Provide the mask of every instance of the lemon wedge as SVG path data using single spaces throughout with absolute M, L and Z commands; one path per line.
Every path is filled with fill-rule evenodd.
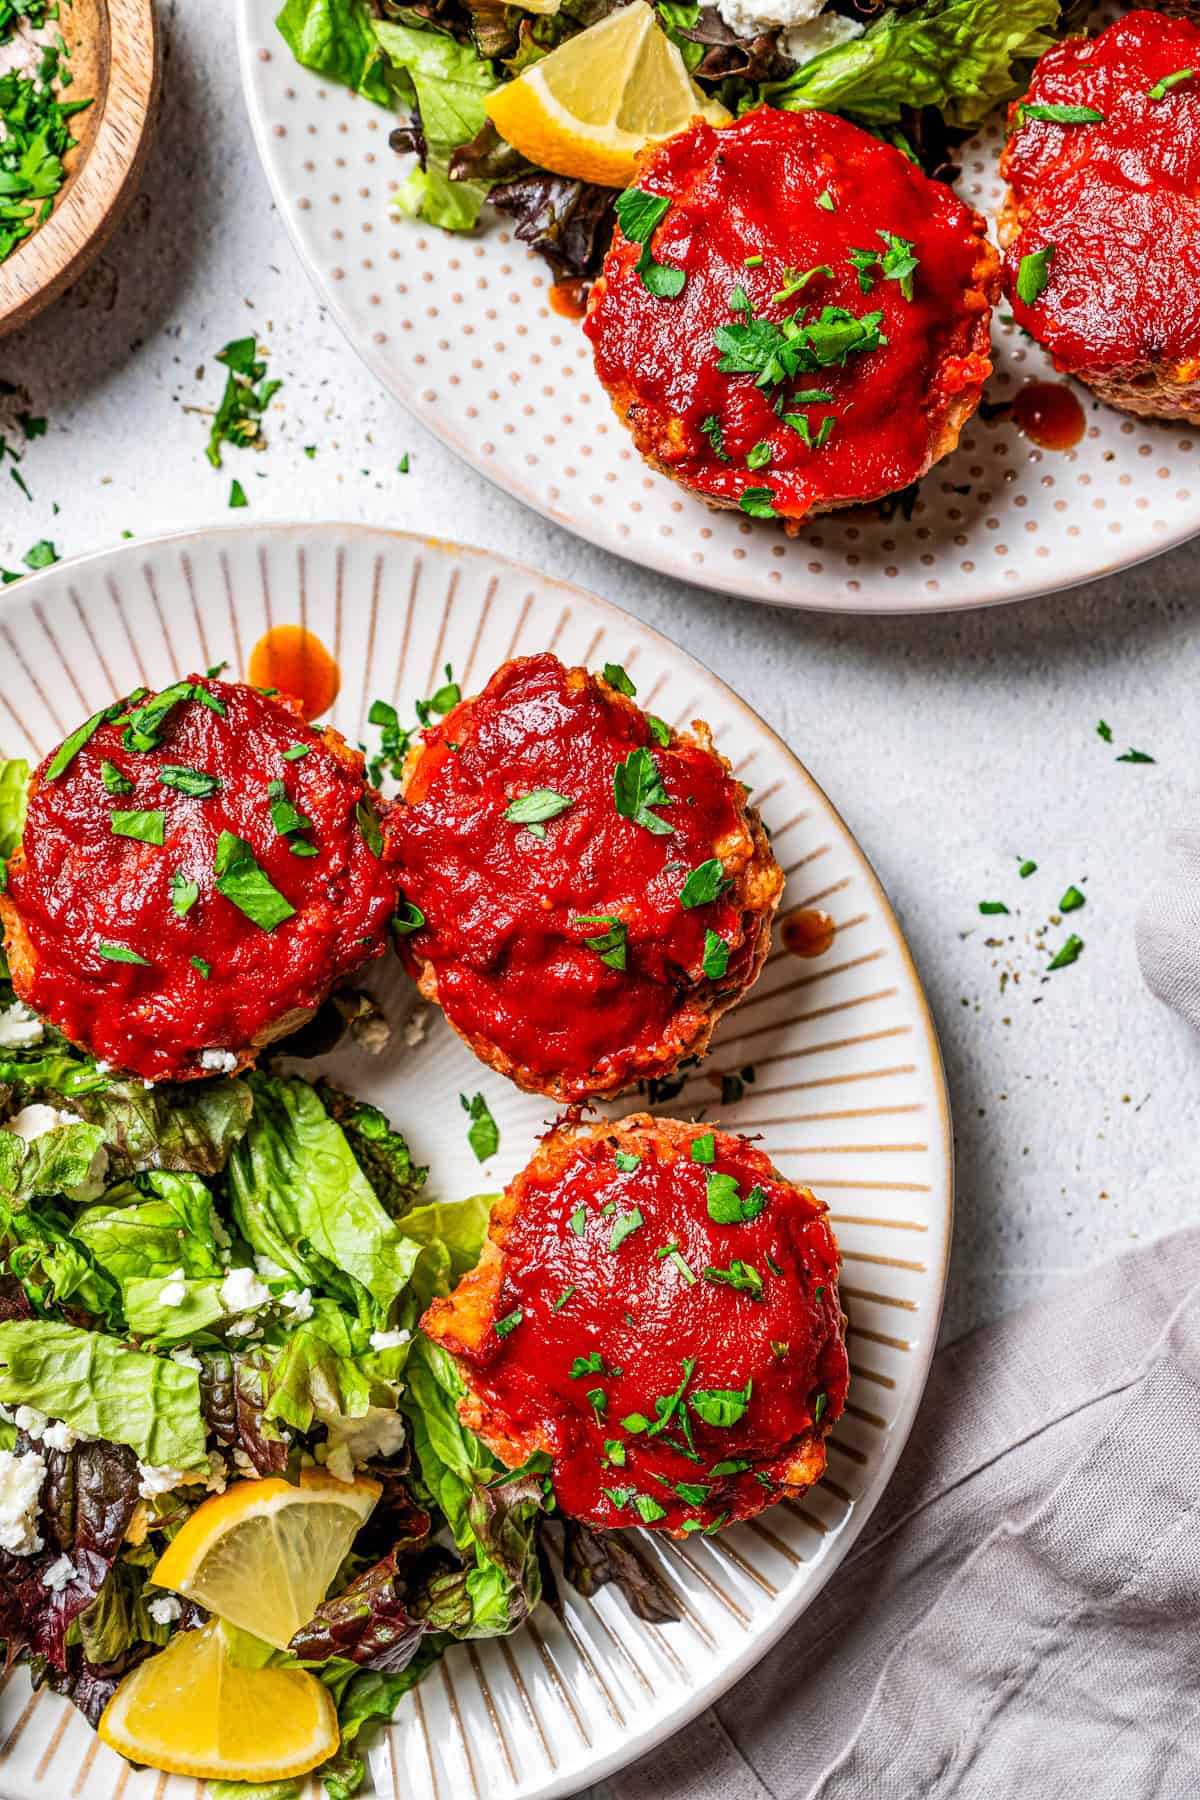
M 212 1620 L 200 1629 L 176 1634 L 166 1648 L 139 1664 L 124 1680 L 102 1714 L 97 1729 L 101 1741 L 133 1762 L 167 1772 L 204 1778 L 256 1782 L 279 1781 L 306 1773 L 330 1757 L 340 1745 L 336 1711 L 329 1690 L 310 1672 L 295 1668 L 241 1668 L 230 1661 L 219 1624 Z
M 697 115 L 718 126 L 729 122 L 731 115 L 719 103 L 701 93 L 692 82 L 679 51 L 664 34 L 651 7 L 635 0 L 569 40 L 486 98 L 485 109 L 499 133 L 531 162 L 569 177 L 624 188 L 636 179 L 636 157 L 648 147 L 677 134 Z
M 347 1485 L 317 1470 L 305 1470 L 297 1487 L 279 1478 L 236 1482 L 201 1505 L 183 1525 L 152 1572 L 153 1582 L 192 1599 L 222 1619 L 283 1650 L 297 1630 L 313 1616 L 339 1566 L 382 1491 L 378 1483 L 361 1478 Z

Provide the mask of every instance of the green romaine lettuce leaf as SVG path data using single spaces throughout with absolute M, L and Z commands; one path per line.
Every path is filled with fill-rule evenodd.
M 300 1283 L 348 1296 L 354 1305 L 353 1288 L 336 1280 L 339 1270 L 370 1296 L 381 1320 L 411 1278 L 422 1247 L 404 1236 L 382 1207 L 338 1124 L 327 1114 L 315 1090 L 305 1082 L 254 1075 L 248 1078 L 255 1101 L 250 1126 L 228 1163 L 228 1179 L 237 1226 L 253 1250 L 291 1273 Z
M 414 1164 L 405 1138 L 391 1126 L 387 1118 L 378 1108 L 356 1099 L 324 1080 L 317 1083 L 316 1090 L 327 1113 L 341 1128 L 360 1167 L 386 1210 L 396 1219 L 403 1218 L 414 1204 L 427 1179 L 428 1168 Z
M 44 1320 L 20 1319 L 0 1323 L 0 1400 L 10 1406 L 26 1404 L 64 1421 L 78 1433 L 130 1446 L 143 1462 L 189 1469 L 205 1463 L 205 1429 L 201 1414 L 197 1372 L 174 1361 L 139 1351 L 110 1336 Z
M 79 1246 L 70 1236 L 73 1220 L 66 1210 L 45 1202 L 24 1206 L 5 1219 L 4 1239 L 7 1249 L 7 1271 L 21 1283 L 27 1295 L 40 1308 L 68 1303 L 83 1309 L 117 1331 L 123 1327 L 117 1287 L 103 1271 L 95 1268 L 86 1249 Z
M 19 759 L 0 760 L 0 863 L 10 857 L 20 842 L 25 816 L 30 769 L 28 763 Z
M 394 103 L 385 60 L 373 35 L 371 10 L 365 0 L 287 0 L 276 19 L 276 26 L 299 62 L 327 78 L 345 85 L 381 105 L 391 107 Z
M 101 1188 L 106 1159 L 102 1156 L 104 1133 L 95 1126 L 83 1122 L 58 1125 L 27 1142 L 11 1130 L 0 1128 L 0 1199 L 15 1205 L 32 1198 L 60 1195 L 81 1200 L 92 1199 Z
M 899 120 L 901 106 L 942 108 L 951 123 L 964 126 L 979 123 L 998 104 L 1019 91 L 1012 72 L 1015 60 L 1040 57 L 1053 43 L 1060 13 L 1059 0 L 925 0 L 910 11 L 889 8 L 860 36 L 822 52 L 784 81 L 766 86 L 762 95 L 772 105 L 789 110 L 821 109 L 852 114 L 861 120 L 881 123 Z
M 156 1171 L 109 1189 L 101 1202 L 83 1209 L 75 1218 L 71 1231 L 121 1286 L 136 1278 L 165 1277 L 179 1267 L 188 1278 L 221 1277 L 224 1271 L 215 1249 L 214 1206 L 206 1185 L 195 1176 Z
M 472 46 L 458 43 L 454 38 L 386 21 L 375 21 L 375 35 L 396 72 L 398 88 L 401 83 L 415 96 L 427 150 L 425 170 L 416 170 L 396 197 L 401 209 L 450 230 L 470 230 L 475 224 L 491 183 L 480 181 L 450 182 L 447 169 L 452 151 L 472 140 L 486 121 L 483 100 L 498 84 L 492 63 L 480 58 Z
M 404 1228 L 406 1235 L 424 1244 L 444 1246 L 449 1256 L 448 1283 L 443 1292 L 478 1262 L 486 1237 L 490 1211 L 500 1196 L 496 1194 L 474 1195 L 458 1202 L 430 1202 L 409 1211 L 404 1218 Z

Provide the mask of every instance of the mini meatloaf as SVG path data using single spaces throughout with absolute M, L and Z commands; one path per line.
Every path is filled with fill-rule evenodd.
M 1011 110 L 1011 133 L 1000 168 L 1010 187 L 1001 222 L 1005 287 L 1016 321 L 1052 353 L 1057 367 L 1088 384 L 1105 402 L 1135 414 L 1200 421 L 1200 30 L 1195 23 L 1138 10 L 1093 39 L 1071 39 L 1043 56 L 1027 94 Z
M 524 1088 L 567 1103 L 615 1093 L 639 1079 L 667 1076 L 683 1058 L 704 1053 L 717 1019 L 759 975 L 783 881 L 756 812 L 700 722 L 681 734 L 638 709 L 628 675 L 610 664 L 611 681 L 542 654 L 505 663 L 478 696 L 464 700 L 425 733 L 406 764 L 401 802 L 390 811 L 387 831 L 411 917 L 423 923 L 400 941 L 408 969 L 477 1056 Z
M 848 1364 L 838 1289 L 839 1253 L 821 1201 L 783 1178 L 750 1142 L 716 1129 L 641 1115 L 585 1126 L 569 1119 L 551 1132 L 496 1205 L 481 1262 L 448 1298 L 435 1301 L 421 1322 L 426 1333 L 455 1356 L 467 1389 L 459 1413 L 506 1464 L 517 1466 L 536 1450 L 550 1454 L 555 1497 L 564 1512 L 600 1528 L 645 1523 L 682 1535 L 750 1516 L 783 1497 L 802 1495 L 825 1471 L 825 1437 L 846 1403 Z
M 638 183 L 619 203 L 620 226 L 590 298 L 585 328 L 593 343 L 597 372 L 645 458 L 711 504 L 793 522 L 833 508 L 876 500 L 910 485 L 953 448 L 990 372 L 989 311 L 998 291 L 998 262 L 980 217 L 896 150 L 840 117 L 759 109 L 722 130 L 699 122 L 644 157 Z
M 92 717 L 39 766 L 32 780 L 22 844 L 8 866 L 7 894 L 0 897 L 6 948 L 16 994 L 97 1058 L 152 1082 L 230 1072 L 253 1061 L 259 1047 L 304 1021 L 340 978 L 385 947 L 396 896 L 361 755 L 331 729 L 313 730 L 288 702 L 243 685 L 192 676 L 154 695 L 142 691 Z

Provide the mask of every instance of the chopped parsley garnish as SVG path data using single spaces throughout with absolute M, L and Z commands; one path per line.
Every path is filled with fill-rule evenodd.
M 706 1200 L 709 1217 L 716 1223 L 727 1224 L 749 1222 L 757 1218 L 765 1208 L 767 1196 L 759 1185 L 755 1184 L 746 1196 L 741 1195 L 736 1177 L 719 1171 L 709 1170 L 706 1186 Z
M 1137 764 L 1154 764 L 1157 760 L 1146 752 L 1131 748 L 1116 758 L 1118 762 Z
M 618 1216 L 614 1221 L 608 1245 L 609 1251 L 616 1251 L 629 1236 L 643 1225 L 644 1221 L 640 1209 L 635 1207 L 632 1211 Z
M 32 77 L 11 69 L 0 77 L 0 119 L 4 134 L 0 141 L 0 264 L 49 214 L 66 178 L 63 158 L 76 144 L 66 121 L 92 105 L 91 99 L 63 102 L 57 95 L 70 85 L 71 74 L 62 67 L 67 50 L 60 36 L 56 46 L 44 46 Z M 41 0 L 19 0 L 15 10 L 10 0 L 0 0 L 0 42 L 7 37 L 15 12 L 25 15 L 38 26 L 50 15 Z
M 89 741 L 106 719 L 106 711 L 102 710 L 90 718 L 67 737 L 56 752 L 47 769 L 45 777 L 46 782 L 57 780 L 66 771 L 78 753 Z M 109 789 L 108 791 L 129 791 Z
M 360 800 L 355 807 L 355 816 L 361 837 L 369 852 L 378 860 L 383 856 L 383 837 L 379 820 L 372 806 L 365 800 Z M 296 814 L 297 820 L 303 820 L 303 815 Z
M 184 917 L 199 898 L 199 885 L 185 878 L 181 870 L 174 870 L 169 878 L 169 888 L 173 910 L 180 917 Z
M 186 701 L 197 701 L 223 716 L 226 710 L 224 702 L 204 689 L 202 685 L 185 680 L 173 684 L 152 698 L 111 720 L 113 724 L 125 727 L 121 743 L 126 749 L 142 754 L 148 754 L 159 747 L 161 730 L 168 716 L 175 706 Z
M 642 1158 L 634 1153 L 623 1151 L 616 1151 L 614 1155 L 615 1166 L 620 1172 L 630 1173 L 639 1168 Z
M 133 791 L 133 782 L 123 774 L 121 770 L 109 760 L 103 759 L 101 765 L 101 778 L 106 791 L 111 795 L 127 794 Z
M 782 286 L 771 298 L 771 304 L 776 305 L 783 304 L 805 288 L 809 282 L 819 275 L 832 279 L 835 272 L 830 265 L 819 265 L 802 272 L 785 267 Z
M 721 423 L 716 415 L 710 415 L 702 421 L 699 428 L 701 432 L 709 441 L 714 453 L 721 461 L 727 462 L 731 460 L 724 449 Z
M 857 272 L 860 289 L 864 294 L 870 293 L 879 278 L 898 282 L 903 299 L 911 301 L 913 297 L 913 277 L 919 265 L 913 242 L 881 229 L 876 232 L 886 245 L 883 251 L 868 249 L 851 249 L 849 259 Z
M 1166 98 L 1168 93 L 1177 86 L 1195 77 L 1198 70 L 1191 68 L 1185 68 L 1174 72 L 1162 78 L 1147 90 L 1147 97 L 1152 101 L 1158 102 Z
M 560 815 L 574 804 L 574 800 L 549 788 L 540 788 L 526 793 L 512 800 L 503 815 L 508 822 L 528 826 L 539 825 Z
M 619 1509 L 627 1508 L 633 1500 L 635 1491 L 631 1488 L 602 1488 L 601 1492 Z
M 1018 127 L 1032 120 L 1062 125 L 1085 124 L 1104 122 L 1105 115 L 1093 108 L 1083 104 L 1063 104 L 1023 103 L 1018 107 L 1016 116 Z
M 581 1237 L 585 1236 L 586 1226 L 586 1208 L 581 1205 L 572 1214 L 569 1221 L 569 1226 L 574 1235 Z
M 553 1303 L 553 1310 L 557 1312 L 563 1308 L 577 1290 L 575 1284 L 571 1284 L 559 1296 Z
M 1113 736 L 1112 729 L 1104 719 L 1098 721 L 1096 728 L 1097 735 L 1104 741 L 1110 745 L 1113 741 Z
M 219 777 L 181 765 L 163 764 L 157 772 L 157 778 L 161 783 L 190 797 L 208 797 L 221 789 L 222 783 Z
M 819 1392 L 816 1397 L 813 1410 L 813 1422 L 819 1424 L 827 1408 L 827 1396 L 826 1392 Z
M 1083 940 L 1073 932 L 1065 941 L 1057 953 L 1047 966 L 1048 971 L 1054 971 L 1070 965 L 1077 961 L 1084 947 Z
M 401 726 L 396 708 L 385 700 L 375 699 L 368 710 L 368 722 L 380 729 L 380 746 L 377 755 L 369 760 L 368 771 L 372 785 L 378 787 L 385 772 L 397 779 L 401 776 L 403 762 L 411 739 L 412 732 Z M 285 759 L 306 753 L 306 747 L 297 745 L 285 752 Z
M 703 1422 L 714 1427 L 727 1428 L 737 1424 L 745 1414 L 750 1402 L 752 1391 L 752 1378 L 748 1377 L 744 1388 L 739 1390 L 720 1389 L 696 1390 L 689 1395 L 687 1403 Z
M 1016 287 L 1018 298 L 1028 307 L 1034 305 L 1049 283 L 1051 268 L 1056 255 L 1056 246 L 1048 245 L 1040 251 L 1024 255 L 1019 263 Z
M 1019 866 L 1018 872 L 1020 879 L 1026 879 L 1036 872 L 1038 866 L 1036 862 L 1030 859 L 1026 859 L 1021 862 Z
M 646 714 L 646 722 L 655 741 L 662 747 L 669 747 L 670 741 L 670 729 L 662 719 L 654 715 Z
M 164 841 L 164 814 L 158 810 L 144 811 L 113 811 L 110 816 L 110 827 L 113 834 L 138 840 L 149 845 L 161 847 Z
M 609 928 L 603 932 L 583 939 L 585 946 L 597 954 L 605 965 L 617 971 L 625 972 L 627 960 L 627 927 L 625 922 L 609 915 L 582 915 L 570 921 L 574 927 L 603 925 Z
M 771 1349 L 773 1354 L 782 1361 L 788 1355 L 790 1347 L 786 1341 L 782 1340 L 771 1340 Z
M 230 509 L 239 509 L 248 507 L 248 501 L 243 484 L 235 477 L 231 482 L 230 494 L 228 504 Z
M 24 555 L 22 560 L 31 571 L 38 571 L 56 564 L 60 559 L 53 543 L 44 539 L 34 544 Z M 0 144 L 0 152 L 4 148 Z
M 773 489 L 765 487 L 745 489 L 738 500 L 739 508 L 750 516 L 762 518 L 773 518 L 779 516 L 774 506 L 775 494 Z
M 762 266 L 764 259 L 763 254 L 754 254 L 743 259 L 743 266 L 748 268 Z
M 576 1357 L 568 1373 L 570 1378 L 576 1379 L 588 1374 L 615 1375 L 619 1374 L 620 1370 L 605 1368 L 602 1352 L 593 1351 L 583 1355 Z
M 655 1254 L 657 1258 L 669 1260 L 681 1275 L 688 1285 L 695 1285 L 697 1277 L 688 1264 L 677 1243 L 673 1242 L 658 1249 Z
M 603 669 L 603 676 L 608 685 L 623 695 L 632 698 L 636 696 L 637 688 L 621 665 L 606 662 Z
M 410 472 L 410 456 L 408 452 L 403 452 L 397 465 L 397 472 L 403 475 Z
M 830 190 L 826 189 L 816 200 L 816 205 L 823 210 L 830 212 L 835 211 L 835 202 Z
M 725 876 L 722 862 L 714 857 L 697 866 L 688 875 L 680 892 L 680 903 L 683 908 L 690 909 L 714 902 L 733 882 Z
M 608 1396 L 602 1388 L 597 1387 L 587 1390 L 586 1398 L 591 1406 L 598 1422 L 607 1411 L 608 1407 Z
M 1009 914 L 1009 909 L 1005 903 L 998 901 L 985 901 L 979 903 L 979 912 L 984 915 L 990 915 Z
M 399 898 L 396 912 L 391 916 L 390 927 L 394 934 L 398 936 L 408 935 L 422 928 L 426 922 L 424 912 L 401 894 Z
M 296 743 L 283 752 L 283 758 L 287 761 L 296 761 L 309 754 L 310 746 L 302 743 Z
M 223 829 L 218 840 L 214 860 L 215 883 L 217 890 L 255 924 L 268 932 L 295 915 L 296 910 L 276 888 L 256 860 L 249 844 L 234 833 Z
M 772 447 L 768 440 L 760 440 L 754 444 L 746 455 L 745 462 L 747 469 L 754 470 L 767 466 L 772 460 Z
M 1058 910 L 1062 913 L 1066 913 L 1080 909 L 1086 904 L 1086 898 L 1077 886 L 1071 885 L 1066 890 L 1060 900 Z
M 733 1260 L 726 1269 L 710 1267 L 703 1269 L 703 1278 L 711 1283 L 727 1285 L 738 1291 L 746 1292 L 756 1299 L 761 1299 L 764 1293 L 762 1278 L 755 1266 L 740 1260 Z
M 851 354 L 872 351 L 886 341 L 881 334 L 882 312 L 875 312 L 859 317 L 838 306 L 825 306 L 815 318 L 802 323 L 797 316 L 778 323 L 755 317 L 715 328 L 713 341 L 722 354 L 717 366 L 722 373 L 754 373 L 757 386 L 765 389 L 819 368 L 844 365 Z
M 626 1447 L 620 1440 L 606 1439 L 604 1445 L 604 1460 L 613 1467 L 625 1467 L 627 1462 L 627 1452 Z
M 666 1517 L 666 1509 L 651 1497 L 646 1495 L 636 1494 L 633 1500 L 634 1507 L 643 1523 L 652 1523 Z
M 813 1299 L 818 1305 L 823 1299 L 826 1289 L 824 1284 L 819 1284 L 814 1290 Z
M 208 980 L 211 974 L 211 966 L 204 958 L 194 955 L 189 958 L 190 965 L 204 980 Z
M 460 686 L 454 679 L 451 665 L 447 663 L 444 667 L 444 682 L 427 701 L 415 701 L 415 710 L 422 726 L 428 726 L 431 716 L 443 717 L 459 704 L 462 696 Z
M 460 1103 L 469 1116 L 468 1142 L 478 1162 L 483 1163 L 498 1151 L 500 1139 L 499 1130 L 482 1092 L 478 1092 L 469 1098 L 460 1094 Z
M 263 444 L 261 416 L 282 384 L 279 380 L 264 380 L 266 367 L 254 335 L 230 341 L 215 357 L 228 371 L 225 389 L 212 423 L 206 454 L 213 467 L 221 468 L 221 447 L 226 444 L 236 448 L 259 447 Z M 245 497 L 237 503 L 231 490 L 230 505 L 245 504 Z
M 126 946 L 109 943 L 100 943 L 96 945 L 98 955 L 109 961 L 144 966 L 151 966 L 148 960 Z
M 613 777 L 615 806 L 617 813 L 656 835 L 671 834 L 675 827 L 648 809 L 655 806 L 669 805 L 671 801 L 652 753 L 644 747 L 637 747 L 622 761 L 616 764 Z
M 271 820 L 277 834 L 282 835 L 311 827 L 312 821 L 297 810 L 287 798 L 284 784 L 281 779 L 273 779 L 268 784 L 268 794 Z
M 692 1139 L 690 1151 L 691 1161 L 698 1164 L 712 1165 L 715 1155 L 715 1136 L 711 1130 Z
M 523 1316 L 523 1310 L 519 1305 L 509 1314 L 495 1322 L 494 1330 L 497 1336 L 502 1338 L 508 1335 L 521 1323 Z
M 675 298 L 682 292 L 687 278 L 684 270 L 657 262 L 650 246 L 652 234 L 666 216 L 671 204 L 669 197 L 653 195 L 633 187 L 620 194 L 615 203 L 617 221 L 624 235 L 630 242 L 641 246 L 641 253 L 635 269 L 647 291 L 659 298 Z
M 836 423 L 834 416 L 828 416 L 822 420 L 815 434 L 812 431 L 810 422 L 806 414 L 789 412 L 782 415 L 784 423 L 797 432 L 805 446 L 811 450 L 818 450 L 822 448 L 834 431 Z

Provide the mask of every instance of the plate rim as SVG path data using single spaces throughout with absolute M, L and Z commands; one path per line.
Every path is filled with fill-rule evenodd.
M 65 581 L 69 588 L 75 571 L 88 566 L 133 562 L 150 550 L 184 550 L 199 539 L 245 538 L 290 540 L 300 535 L 342 542 L 349 536 L 387 544 L 396 541 L 429 552 L 498 565 L 534 583 L 583 600 L 620 620 L 627 620 L 673 657 L 694 668 L 715 685 L 754 730 L 767 736 L 809 792 L 826 807 L 860 864 L 890 938 L 908 974 L 924 1033 L 935 1097 L 945 1198 L 943 1236 L 935 1302 L 928 1315 L 928 1329 L 915 1356 L 915 1378 L 894 1422 L 888 1446 L 880 1458 L 880 1485 L 870 1505 L 862 1504 L 840 1530 L 836 1554 L 824 1559 L 800 1594 L 757 1630 L 743 1649 L 661 1720 L 646 1726 L 635 1739 L 595 1758 L 588 1781 L 599 1781 L 653 1752 L 721 1698 L 763 1659 L 808 1610 L 845 1561 L 885 1495 L 908 1443 L 928 1382 L 945 1303 L 956 1210 L 953 1114 L 945 1066 L 932 1009 L 905 934 L 870 858 L 838 808 L 792 747 L 727 681 L 698 656 L 614 600 L 499 551 L 419 532 L 353 521 L 244 521 L 197 526 L 106 546 L 68 558 L 0 590 L 0 621 L 14 605 L 36 605 L 43 591 Z M 561 1800 L 580 1791 L 575 1775 L 553 1775 L 536 1790 L 540 1800 Z M 394 1729 L 389 1719 L 381 1731 Z
M 498 490 L 554 525 L 606 553 L 682 583 L 756 604 L 834 616 L 890 617 L 967 612 L 1043 598 L 1115 576 L 1181 547 L 1200 536 L 1200 522 L 1166 533 L 1162 540 L 1085 572 L 1016 589 L 985 580 L 979 591 L 953 599 L 912 593 L 892 604 L 870 598 L 853 600 L 821 593 L 818 576 L 798 575 L 794 589 L 787 593 L 733 586 L 706 567 L 684 573 L 663 552 L 652 533 L 645 542 L 611 542 L 589 523 L 592 515 L 582 512 L 568 520 L 526 487 L 516 468 L 503 480 L 496 465 L 474 453 L 469 439 L 461 438 L 436 417 L 437 408 L 420 404 L 414 391 L 402 392 L 381 373 L 384 362 L 351 307 L 340 299 L 334 284 L 327 282 L 305 248 L 293 198 L 283 186 L 270 150 L 271 134 L 256 99 L 252 71 L 259 49 L 251 40 L 251 8 L 257 0 L 237 0 L 237 32 L 241 88 L 259 162 L 293 249 L 322 305 L 327 308 L 347 343 L 380 387 L 437 440 Z M 319 75 L 296 62 L 297 80 L 320 81 Z M 272 56 L 289 52 L 281 40 L 270 48 Z

